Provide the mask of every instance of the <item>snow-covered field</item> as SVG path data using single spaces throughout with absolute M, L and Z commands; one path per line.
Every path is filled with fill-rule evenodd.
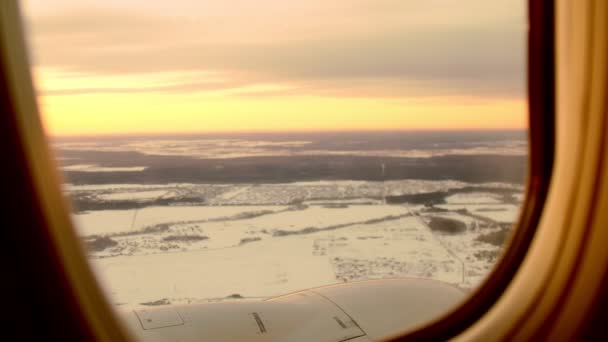
M 232 219 L 236 219 L 238 215 L 253 215 L 262 212 L 269 211 L 271 212 L 285 210 L 286 206 L 169 206 L 163 207 L 148 207 L 140 209 L 120 210 L 106 210 L 90 211 L 80 214 L 73 215 L 74 220 L 79 230 L 82 235 L 100 235 L 124 232 L 132 232 L 164 224 L 174 224 L 197 223 L 224 218 Z
M 306 201 L 348 200 L 366 201 L 380 199 L 385 196 L 395 196 L 427 193 L 461 189 L 472 185 L 464 182 L 449 180 L 434 181 L 424 180 L 400 180 L 383 182 L 363 181 L 333 181 L 299 182 L 283 184 L 189 184 L 185 183 L 175 184 L 115 184 L 79 185 L 65 184 L 64 189 L 71 194 L 78 194 L 83 193 L 89 196 L 97 197 L 101 200 L 127 200 L 182 197 L 197 197 L 204 198 L 207 205 L 242 205 L 287 204 Z M 499 195 L 484 193 L 458 193 L 445 198 L 448 203 L 464 204 L 485 203 L 502 203 Z M 502 183 L 484 183 L 474 185 L 494 189 L 507 189 L 515 191 L 521 191 L 521 186 Z
M 401 219 L 373 224 L 354 224 L 342 229 L 277 237 L 266 236 L 248 243 L 226 246 L 214 246 L 212 239 L 221 239 L 224 233 L 210 234 L 209 244 L 190 249 L 186 247 L 172 253 L 160 253 L 124 255 L 116 257 L 92 259 L 98 270 L 107 281 L 115 302 L 132 304 L 149 302 L 163 298 L 170 298 L 171 302 L 190 302 L 206 298 L 221 298 L 235 293 L 247 297 L 266 297 L 312 287 L 340 282 L 391 277 L 412 276 L 433 278 L 460 285 L 464 277 L 462 265 L 437 240 L 430 230 L 417 218 L 410 216 Z
M 115 303 L 132 305 L 167 298 L 173 303 L 192 302 L 206 298 L 220 298 L 235 294 L 250 297 L 266 297 L 335 282 L 331 266 L 325 258 L 312 256 L 310 240 L 295 237 L 278 240 L 268 240 L 255 244 L 247 244 L 237 248 L 206 250 L 197 250 L 182 252 L 118 257 L 92 260 L 111 293 Z
M 147 191 L 141 191 L 123 192 L 119 192 L 107 194 L 104 194 L 97 196 L 103 200 L 141 200 L 161 198 L 171 194 L 171 192 L 164 190 L 151 190 Z
M 73 214 L 78 231 L 88 249 L 90 259 L 115 304 L 129 306 L 155 302 L 170 303 L 187 303 L 220 299 L 237 294 L 245 298 L 264 298 L 312 287 L 359 280 L 401 277 L 421 277 L 437 279 L 468 289 L 477 286 L 489 272 L 500 254 L 502 246 L 494 243 L 494 235 L 503 232 L 505 222 L 515 222 L 520 207 L 504 201 L 506 197 L 494 192 L 457 192 L 470 185 L 462 182 L 409 180 L 386 182 L 325 181 L 282 184 L 199 184 L 66 186 L 66 192 L 104 203 L 131 201 L 142 207 L 118 210 L 92 210 Z M 443 192 L 447 204 L 403 203 L 387 204 L 383 196 Z M 182 198 L 201 197 L 200 203 L 145 206 L 145 200 L 161 198 Z M 447 222 L 460 229 L 454 232 L 437 228 L 436 222 Z M 487 189 L 512 189 L 518 191 L 520 187 L 504 184 L 492 184 Z
M 64 150 L 104 151 L 110 152 L 133 151 L 149 155 L 180 156 L 191 156 L 206 159 L 220 159 L 261 156 L 295 156 L 318 155 L 343 155 L 427 158 L 435 156 L 456 155 L 482 155 L 487 154 L 524 156 L 527 152 L 527 142 L 523 140 L 502 141 L 458 148 L 390 149 L 357 150 L 347 149 L 338 150 L 334 149 L 322 149 L 311 147 L 312 141 L 267 141 L 263 140 L 255 141 L 247 139 L 180 139 L 173 140 L 163 139 L 154 139 L 152 140 L 139 140 L 119 142 L 66 142 L 56 143 L 55 147 Z
M 501 203 L 499 196 L 489 193 L 460 193 L 448 196 L 444 200 L 449 204 L 470 204 L 481 203 L 488 204 L 488 203 L 492 204 Z
M 92 172 L 137 172 L 144 171 L 147 167 L 134 166 L 136 167 L 102 167 L 97 165 L 91 164 L 78 164 L 74 165 L 65 166 L 61 168 L 64 171 L 69 171 Z
M 465 209 L 467 211 L 471 214 L 486 218 L 501 223 L 510 223 L 515 221 L 519 212 L 520 206 L 511 204 L 493 203 L 488 204 L 467 204 L 463 205 L 459 204 L 453 204 L 437 205 L 438 208 L 454 211 Z

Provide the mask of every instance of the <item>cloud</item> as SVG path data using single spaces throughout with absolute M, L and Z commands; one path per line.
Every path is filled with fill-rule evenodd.
M 464 22 L 466 11 L 460 10 L 459 15 L 450 16 L 447 10 L 437 6 L 436 17 L 431 15 L 436 1 L 425 5 L 420 2 L 383 0 L 378 2 L 354 1 L 355 12 L 340 13 L 340 7 L 328 13 L 300 4 L 302 12 L 326 16 L 322 18 L 295 16 L 292 22 L 259 12 L 233 14 L 223 7 L 204 12 L 199 19 L 192 16 L 107 8 L 82 8 L 39 13 L 28 19 L 35 65 L 86 75 L 140 74 L 163 72 L 218 72 L 231 81 L 211 84 L 207 82 L 188 82 L 135 89 L 122 87 L 94 87 L 71 90 L 47 90 L 53 95 L 98 92 L 122 93 L 143 91 L 160 92 L 216 90 L 265 83 L 292 85 L 286 88 L 267 91 L 267 95 L 285 96 L 302 92 L 319 95 L 358 96 L 396 96 L 445 94 L 477 96 L 523 96 L 525 89 L 525 28 L 516 15 L 492 12 L 477 14 L 471 17 L 472 22 Z M 272 1 L 266 1 L 279 13 L 295 13 L 294 9 L 285 8 Z
M 179 93 L 201 91 L 208 91 L 231 90 L 248 84 L 245 82 L 201 82 L 190 83 L 184 82 L 182 83 L 154 86 L 124 87 L 113 87 L 109 86 L 92 88 L 88 87 L 45 89 L 40 89 L 40 94 L 46 96 L 57 96 L 68 95 L 89 94 L 102 93 L 107 94 L 144 93 L 154 92 L 165 93 Z

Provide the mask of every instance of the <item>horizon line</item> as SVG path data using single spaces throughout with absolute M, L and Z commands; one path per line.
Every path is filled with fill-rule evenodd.
M 524 132 L 530 129 L 527 127 L 514 127 L 510 128 L 425 128 L 421 129 L 415 128 L 389 129 L 391 128 L 381 129 L 346 129 L 342 130 L 336 129 L 287 130 L 229 130 L 207 131 L 161 132 L 138 132 L 130 133 L 124 132 L 106 133 L 54 134 L 47 133 L 46 136 L 51 139 L 60 138 L 68 138 L 121 137 L 138 137 L 161 136 L 185 136 L 208 135 L 227 135 L 266 134 L 270 135 L 275 134 L 318 134 L 325 133 L 329 134 L 350 133 L 399 133 L 450 132 Z

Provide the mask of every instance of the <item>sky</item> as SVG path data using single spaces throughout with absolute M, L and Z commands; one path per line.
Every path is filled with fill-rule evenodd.
M 524 0 L 323 0 L 235 0 L 231 1 L 165 0 L 24 0 L 22 4 L 30 48 L 33 74 L 44 124 L 50 135 L 229 132 L 234 131 L 292 131 L 484 129 L 517 129 L 527 127 L 526 86 L 526 9 Z

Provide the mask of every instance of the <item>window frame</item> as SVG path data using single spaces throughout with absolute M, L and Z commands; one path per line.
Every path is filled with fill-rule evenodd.
M 63 201 L 59 186 L 60 177 L 46 145 L 46 141 L 38 115 L 18 8 L 16 1 L 8 0 L 0 4 L 0 51 L 6 62 L 2 66 L 2 107 L 8 113 L 2 129 L 14 132 L 4 137 L 8 141 L 4 146 L 21 152 L 20 170 L 23 174 L 22 184 L 28 185 L 29 200 L 34 211 L 28 212 L 39 227 L 33 227 L 35 234 L 41 234 L 45 253 L 36 254 L 32 257 L 48 258 L 48 267 L 59 276 L 49 280 L 65 290 L 63 295 L 58 297 L 65 306 L 65 316 L 49 319 L 68 330 L 78 326 L 83 336 L 93 336 L 101 340 L 121 340 L 130 338 L 104 297 L 87 263 L 85 255 L 73 229 L 68 232 L 60 227 L 71 226 L 67 204 Z M 474 323 L 490 309 L 508 286 L 526 255 L 542 212 L 552 174 L 554 150 L 554 20 L 553 16 L 554 6 L 552 0 L 530 0 L 529 6 L 530 31 L 528 45 L 528 84 L 530 152 L 527 191 L 521 215 L 509 246 L 486 282 L 463 304 L 435 322 L 398 338 L 399 341 L 444 340 L 454 337 Z M 67 317 L 72 324 L 59 323 Z M 48 296 L 53 296 L 53 292 L 46 292 Z
M 86 259 L 83 248 L 73 228 L 67 204 L 60 190 L 60 178 L 40 121 L 36 98 L 30 70 L 30 64 L 25 44 L 23 24 L 18 0 L 1 0 L 0 8 L 0 151 L 6 166 L 2 171 L 2 180 L 4 188 L 11 198 L 3 215 L 5 222 L 20 223 L 5 230 L 9 260 L 3 272 L 9 286 L 7 314 L 10 318 L 5 323 L 24 340 L 99 341 L 134 341 L 105 297 Z

